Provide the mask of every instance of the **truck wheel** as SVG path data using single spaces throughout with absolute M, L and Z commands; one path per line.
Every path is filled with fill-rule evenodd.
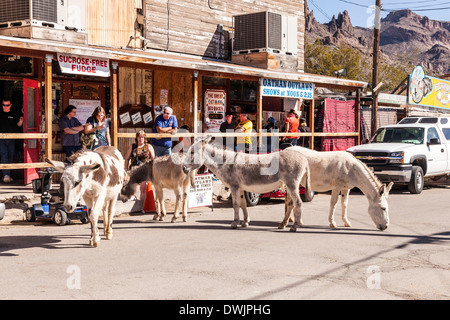
M 250 207 L 255 206 L 260 202 L 261 198 L 261 194 L 250 192 L 244 191 L 244 195 L 248 206 Z
M 422 168 L 419 166 L 413 166 L 412 168 L 412 172 L 411 179 L 408 185 L 408 190 L 413 194 L 419 194 L 422 192 L 424 185 L 424 177 Z

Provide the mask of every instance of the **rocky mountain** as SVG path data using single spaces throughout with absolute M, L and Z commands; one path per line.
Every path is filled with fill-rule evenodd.
M 381 22 L 380 45 L 382 58 L 388 63 L 422 65 L 429 76 L 436 76 L 450 74 L 450 22 L 446 22 L 431 20 L 427 17 L 418 15 L 409 10 L 401 10 L 389 13 Z M 338 17 L 333 16 L 332 20 L 325 24 L 318 23 L 314 16 L 314 11 L 306 13 L 306 35 L 308 43 L 313 43 L 318 39 L 324 44 L 334 46 L 344 43 L 359 50 L 370 60 L 373 49 L 373 29 L 352 26 L 348 12 L 339 13 Z

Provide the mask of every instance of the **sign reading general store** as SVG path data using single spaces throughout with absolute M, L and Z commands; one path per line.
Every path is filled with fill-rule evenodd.
M 58 53 L 58 61 L 62 72 L 69 74 L 83 75 L 105 77 L 110 77 L 109 59 L 95 58 L 88 57 L 84 56 L 80 56 L 68 54 L 64 54 Z
M 314 87 L 312 83 L 306 83 L 297 81 L 285 80 L 279 80 L 275 79 L 263 78 L 261 81 L 261 85 L 262 95 L 265 96 L 301 99 L 312 99 Z

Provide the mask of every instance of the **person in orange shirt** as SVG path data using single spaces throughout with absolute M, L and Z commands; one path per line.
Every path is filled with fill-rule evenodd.
M 285 127 L 286 133 L 296 133 L 298 132 L 299 122 L 299 117 L 294 109 L 291 109 L 285 122 Z M 291 143 L 294 147 L 295 145 L 296 147 L 297 143 L 298 136 L 287 136 L 285 140 L 285 141 Z

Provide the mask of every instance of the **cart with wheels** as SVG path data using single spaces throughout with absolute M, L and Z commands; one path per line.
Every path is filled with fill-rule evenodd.
M 47 220 L 55 222 L 57 225 L 62 226 L 66 224 L 70 224 L 73 220 L 79 220 L 83 223 L 89 223 L 89 213 L 86 206 L 78 204 L 75 210 L 71 213 L 67 213 L 63 205 L 63 201 L 52 201 L 52 195 L 50 194 L 51 184 L 51 175 L 56 172 L 54 168 L 49 167 L 42 171 L 38 171 L 40 178 L 32 180 L 33 193 L 41 194 L 41 202 L 33 205 L 27 208 L 25 214 L 27 221 L 32 222 L 39 220 Z M 59 198 L 64 198 L 58 192 L 53 195 Z

